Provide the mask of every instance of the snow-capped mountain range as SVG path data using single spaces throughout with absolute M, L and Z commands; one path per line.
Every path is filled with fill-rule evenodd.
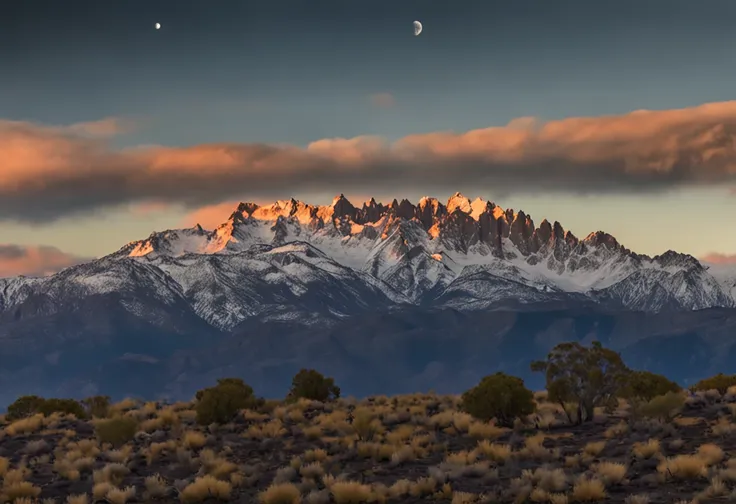
M 312 316 L 339 318 L 372 309 L 411 304 L 469 310 L 535 306 L 546 303 L 590 303 L 639 311 L 676 311 L 736 306 L 736 269 L 704 265 L 692 256 L 671 251 L 651 258 L 626 249 L 614 237 L 599 230 L 580 240 L 557 222 L 543 221 L 536 226 L 530 215 L 503 208 L 479 198 L 472 201 L 457 192 L 444 204 L 434 198 L 424 197 L 416 204 L 395 200 L 385 206 L 372 199 L 357 208 L 340 194 L 330 205 L 316 206 L 292 199 L 265 206 L 242 202 L 225 223 L 210 231 L 200 227 L 155 232 L 147 238 L 127 244 L 117 252 L 87 264 L 74 266 L 47 278 L 0 279 L 0 312 L 11 310 L 36 295 L 48 300 L 44 309 L 53 311 L 53 300 L 117 293 L 126 309 L 138 315 L 147 312 L 146 299 L 153 299 L 165 306 L 185 304 L 210 325 L 228 331 L 250 317 L 308 322 Z
M 542 387 L 541 378 L 529 372 L 529 361 L 542 358 L 556 342 L 598 340 L 621 353 L 628 365 L 661 373 L 684 383 L 720 372 L 735 372 L 736 270 L 723 265 L 704 265 L 693 257 L 670 251 L 654 258 L 636 254 L 602 231 L 578 239 L 556 222 L 535 223 L 529 215 L 456 194 L 444 204 L 433 198 L 384 204 L 371 200 L 357 208 L 341 195 L 331 205 L 315 206 L 291 199 L 264 206 L 244 202 L 216 229 L 191 228 L 156 232 L 105 257 L 60 271 L 51 277 L 0 279 L 0 407 L 25 394 L 78 398 L 98 393 L 121 397 L 184 399 L 223 376 L 241 376 L 260 393 L 274 398 L 284 393 L 295 371 L 307 366 L 335 377 L 347 394 L 402 393 L 433 388 L 457 394 L 494 369 L 520 376 L 532 387 Z

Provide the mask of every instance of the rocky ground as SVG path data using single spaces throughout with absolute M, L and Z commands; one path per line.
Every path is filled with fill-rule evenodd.
M 600 412 L 594 422 L 581 426 L 569 425 L 560 407 L 538 395 L 538 412 L 531 420 L 537 428 L 505 429 L 477 421 L 457 410 L 457 398 L 418 394 L 393 398 L 379 397 L 361 401 L 342 399 L 334 403 L 303 401 L 288 405 L 272 404 L 267 413 L 243 411 L 233 423 L 222 426 L 197 427 L 191 404 L 162 405 L 129 401 L 114 405 L 117 413 L 137 420 L 135 438 L 117 447 L 101 441 L 97 436 L 99 420 L 84 421 L 59 415 L 33 417 L 12 423 L 4 422 L 0 442 L 0 491 L 5 501 L 82 504 L 96 502 L 228 502 L 273 504 L 398 502 L 505 503 L 544 502 L 559 504 L 578 502 L 624 502 L 632 504 L 736 501 L 736 405 L 711 393 L 689 399 L 682 413 L 672 421 L 632 420 L 624 403 L 610 416 Z

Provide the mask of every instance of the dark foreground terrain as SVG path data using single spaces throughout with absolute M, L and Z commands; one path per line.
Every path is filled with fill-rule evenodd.
M 571 427 L 560 407 L 545 401 L 543 393 L 537 394 L 538 412 L 529 419 L 536 428 L 505 429 L 477 421 L 457 410 L 458 397 L 414 394 L 392 398 L 376 397 L 359 402 L 347 398 L 326 404 L 304 400 L 289 405 L 271 404 L 270 414 L 244 410 L 233 423 L 217 427 L 197 427 L 190 403 L 165 406 L 124 401 L 113 408 L 138 422 L 134 439 L 114 447 L 96 437 L 96 420 L 84 421 L 56 414 L 46 417 L 40 415 L 4 424 L 0 442 L 0 468 L 2 500 L 19 503 L 164 502 L 262 502 L 266 504 L 399 502 L 512 503 L 625 502 L 629 504 L 730 501 L 736 496 L 736 404 L 712 392 L 689 398 L 682 413 L 670 422 L 627 419 L 628 406 L 623 403 L 610 416 L 601 412 L 593 423 Z

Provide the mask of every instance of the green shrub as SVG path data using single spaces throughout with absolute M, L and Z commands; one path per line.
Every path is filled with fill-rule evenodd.
M 248 408 L 254 409 L 262 405 L 264 401 L 254 396 L 253 389 L 240 379 L 234 378 L 219 379 L 217 385 L 197 392 L 197 403 L 195 407 L 197 422 L 202 425 L 214 423 L 222 424 L 231 421 L 240 410 Z
M 7 416 L 9 420 L 14 420 L 31 416 L 39 413 L 48 416 L 54 413 L 72 414 L 79 418 L 86 418 L 86 412 L 79 402 L 73 399 L 58 399 L 56 398 L 46 399 L 39 396 L 30 395 L 20 397 L 8 407 Z
M 619 396 L 626 399 L 637 401 L 649 401 L 658 396 L 664 395 L 670 392 L 680 392 L 681 388 L 678 384 L 661 375 L 645 371 L 633 371 L 625 378 L 625 383 L 620 392 Z
M 722 373 L 716 374 L 718 375 L 701 380 L 694 385 L 691 389 L 698 391 L 705 391 L 715 389 L 722 395 L 725 395 L 730 387 L 736 386 L 736 375 L 725 375 Z
M 138 428 L 138 423 L 133 417 L 127 416 L 118 416 L 113 418 L 98 420 L 95 424 L 95 433 L 101 443 L 109 443 L 115 446 L 121 446 L 134 438 Z
M 47 416 L 48 416 L 54 413 L 71 414 L 75 415 L 78 418 L 86 418 L 86 412 L 82 405 L 77 401 L 73 399 L 63 399 L 51 398 L 43 401 L 40 405 L 39 412 Z
M 635 409 L 635 416 L 639 415 L 648 418 L 656 418 L 665 421 L 670 421 L 681 411 L 685 403 L 685 398 L 683 394 L 679 392 L 668 392 L 653 398 L 647 402 L 640 405 Z
M 495 418 L 499 425 L 509 427 L 513 426 L 514 420 L 533 413 L 535 409 L 535 405 L 532 392 L 526 388 L 522 379 L 499 372 L 498 373 L 484 377 L 477 386 L 467 391 L 462 395 L 461 408 L 475 418 L 485 421 Z
M 82 404 L 86 409 L 88 416 L 96 418 L 104 418 L 108 416 L 111 403 L 111 398 L 108 396 L 96 395 L 98 396 L 92 396 L 82 400 Z
M 220 386 L 231 385 L 238 388 L 242 389 L 243 393 L 248 396 L 252 396 L 254 393 L 253 389 L 248 385 L 240 378 L 222 378 L 217 380 L 217 385 L 214 387 Z M 198 402 L 202 397 L 206 391 L 211 389 L 213 387 L 200 390 L 196 392 L 195 397 Z
M 28 395 L 26 396 L 22 396 L 17 399 L 12 404 L 8 406 L 6 416 L 8 420 L 15 420 L 32 416 L 39 413 L 42 405 L 45 401 L 45 399 L 39 396 L 33 395 Z
M 293 377 L 291 387 L 288 395 L 288 399 L 293 400 L 300 398 L 304 398 L 319 401 L 333 400 L 339 398 L 340 394 L 340 388 L 335 385 L 333 378 L 326 377 L 317 371 L 312 369 L 302 369 Z

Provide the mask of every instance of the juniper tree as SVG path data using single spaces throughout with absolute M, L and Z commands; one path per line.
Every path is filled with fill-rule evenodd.
M 595 407 L 609 404 L 624 384 L 629 372 L 619 353 L 603 347 L 600 342 L 595 341 L 590 347 L 586 347 L 577 342 L 569 342 L 558 344 L 548 354 L 546 360 L 536 361 L 531 364 L 532 371 L 545 373 L 549 400 L 557 402 L 564 407 L 571 403 L 577 408 L 577 423 L 593 420 Z M 569 421 L 573 421 L 566 409 Z

